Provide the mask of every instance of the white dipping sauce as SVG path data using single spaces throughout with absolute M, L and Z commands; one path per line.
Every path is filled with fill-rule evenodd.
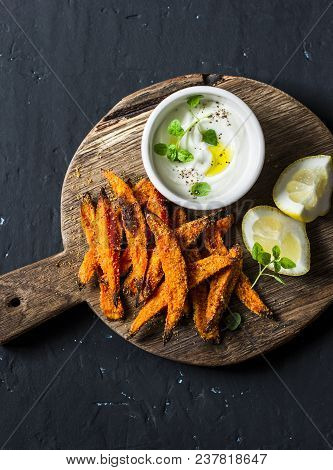
M 199 202 L 207 203 L 209 201 L 227 201 L 232 199 L 232 192 L 238 184 L 246 185 L 247 172 L 251 163 L 251 157 L 248 130 L 244 124 L 248 116 L 244 116 L 244 110 L 239 109 L 238 104 L 228 99 L 212 95 L 207 95 L 202 99 L 201 104 L 192 109 L 197 117 L 207 116 L 182 137 L 179 145 L 193 154 L 194 159 L 187 163 L 171 161 L 166 156 L 162 156 L 153 151 L 153 163 L 160 179 L 169 190 L 180 197 L 187 199 L 195 199 Z M 173 110 L 167 112 L 158 126 L 153 136 L 153 146 L 158 143 L 170 144 L 175 143 L 175 137 L 168 134 L 168 125 L 172 120 L 178 119 L 185 130 L 194 120 L 185 97 L 174 105 Z M 211 189 L 207 196 L 200 197 L 191 195 L 191 187 L 198 182 L 207 182 Z M 202 141 L 202 132 L 210 129 L 215 130 L 218 140 L 218 146 L 214 147 Z

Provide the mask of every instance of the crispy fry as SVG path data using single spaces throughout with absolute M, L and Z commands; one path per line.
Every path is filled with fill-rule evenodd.
M 188 220 L 186 212 L 184 208 L 183 207 L 175 206 L 172 215 L 172 228 L 174 229 L 178 228 L 187 223 Z M 190 302 L 189 295 L 187 295 L 184 305 L 184 315 L 189 315 L 191 311 L 191 307 Z
M 134 186 L 133 191 L 134 195 L 142 207 L 146 206 L 148 211 L 153 213 L 160 217 L 166 224 L 169 224 L 169 218 L 166 200 L 152 184 L 147 178 L 143 178 Z M 149 256 L 146 280 L 148 275 L 148 286 L 144 288 L 149 289 L 150 279 L 154 279 L 157 273 L 161 272 L 161 266 L 159 260 L 156 256 Z M 141 293 L 140 301 L 142 301 L 146 296 Z
M 210 225 L 214 219 L 209 216 L 205 216 L 190 222 L 188 222 L 176 229 L 176 235 L 179 242 L 181 248 L 186 248 L 193 244 L 197 239 L 204 229 Z
M 148 212 L 147 217 L 147 222 L 155 237 L 155 241 L 158 254 L 161 261 L 165 277 L 165 282 L 168 298 L 168 308 L 163 338 L 165 342 L 169 340 L 175 327 L 179 321 L 183 313 L 183 309 L 187 293 L 187 280 L 186 265 L 179 246 L 175 233 L 158 217 L 154 214 Z
M 140 206 L 143 206 L 147 204 L 150 194 L 151 187 L 150 186 L 150 181 L 146 178 L 142 178 L 136 183 L 132 189 L 133 189 L 133 193 Z
M 235 287 L 234 292 L 242 303 L 251 311 L 259 316 L 268 317 L 272 317 L 272 312 L 264 303 L 257 292 L 253 289 L 249 280 L 242 270 L 241 270 L 238 281 Z M 214 232 L 210 231 L 210 227 L 206 228 L 205 246 L 209 253 L 213 253 L 216 249 L 222 254 L 226 254 L 228 251 L 223 242 L 222 237 L 224 233 L 228 230 L 227 225 L 228 225 L 227 218 L 233 216 L 229 216 L 216 222 Z M 233 218 L 231 218 L 229 222 L 233 223 Z M 226 223 L 222 222 L 225 220 Z
M 154 291 L 159 284 L 163 277 L 163 271 L 161 262 L 158 253 L 156 246 L 152 251 L 150 257 L 148 265 L 144 287 L 141 294 L 140 299 L 141 302 L 145 301 Z
M 202 259 L 201 259 L 196 262 L 190 263 L 187 265 L 188 273 L 188 283 L 190 289 L 217 272 L 231 265 L 235 260 L 230 254 L 224 255 L 214 254 Z
M 215 343 L 220 343 L 220 338 L 219 328 L 216 324 L 208 333 L 206 330 L 207 327 L 206 316 L 207 301 L 209 292 L 209 288 L 208 284 L 204 281 L 194 288 L 191 292 L 191 299 L 192 299 L 194 315 L 193 314 L 194 322 L 195 326 L 200 336 L 203 340 Z
M 121 277 L 125 276 L 128 272 L 132 264 L 132 261 L 130 257 L 130 253 L 128 247 L 127 247 L 121 251 L 120 258 L 120 275 Z
M 109 319 L 120 319 L 123 315 L 123 310 L 122 305 L 115 293 L 115 288 L 110 288 L 106 275 L 103 271 L 99 264 L 98 259 L 97 247 L 100 248 L 98 243 L 96 241 L 96 211 L 90 195 L 88 193 L 84 195 L 81 205 L 81 223 L 85 233 L 89 245 L 89 249 L 86 253 L 83 261 L 80 267 L 79 274 L 79 279 L 82 284 L 86 284 L 95 272 L 97 271 L 100 289 L 100 305 L 103 312 Z M 104 268 L 107 269 L 107 261 L 105 261 Z M 109 241 L 113 240 L 113 236 L 110 236 Z M 114 305 L 116 300 L 117 306 Z M 104 220 L 108 220 L 107 216 Z M 104 193 L 102 197 L 106 196 Z M 108 205 L 109 201 L 105 204 Z
M 187 222 L 187 215 L 185 210 L 183 207 L 175 206 L 173 211 L 172 218 L 172 228 L 174 229 L 179 227 L 183 225 Z
M 192 304 L 193 310 L 193 317 L 195 326 L 200 336 L 203 340 L 215 343 L 220 343 L 220 335 L 218 326 L 217 326 L 207 333 L 206 330 L 206 311 L 207 301 L 209 290 L 209 286 L 207 281 L 203 281 L 189 291 L 189 297 Z M 186 260 L 187 264 L 195 262 L 199 260 L 201 256 L 200 251 L 196 246 L 189 251 L 186 252 Z
M 147 206 L 147 210 L 153 213 L 159 217 L 167 224 L 169 224 L 169 218 L 167 204 L 166 200 L 153 185 L 147 178 L 143 178 L 134 186 L 133 191 L 134 195 L 141 206 Z
M 100 303 L 101 309 L 106 317 L 111 320 L 116 320 L 122 318 L 124 314 L 122 304 L 119 300 L 117 306 L 114 305 L 113 297 L 110 291 L 108 283 L 106 277 L 101 272 L 99 277 L 100 297 Z
M 182 249 L 185 249 L 195 242 L 204 229 L 211 223 L 211 217 L 203 217 L 185 224 L 175 230 L 178 241 Z M 147 271 L 144 289 L 140 300 L 146 300 L 154 291 L 159 284 L 163 277 L 163 272 L 162 267 L 157 250 L 155 248 L 151 254 Z
M 98 263 L 102 270 L 104 280 L 106 280 L 108 285 L 108 294 L 113 297 L 114 306 L 117 307 L 120 294 L 120 246 L 121 242 L 120 238 L 119 227 L 116 214 L 103 187 L 98 198 L 95 220 L 95 238 L 96 256 Z
M 83 197 L 80 208 L 81 225 L 85 234 L 87 242 L 89 246 L 89 250 L 85 253 L 84 259 L 80 267 L 78 276 L 80 281 L 81 285 L 85 285 L 89 281 L 93 275 L 97 267 L 96 257 L 95 257 L 94 234 L 95 212 L 95 208 L 91 197 L 89 193 L 86 193 Z
M 242 266 L 242 249 L 237 245 L 230 249 L 229 254 L 236 262 L 231 266 L 222 272 L 214 275 L 211 280 L 209 293 L 207 302 L 206 317 L 206 331 L 210 331 L 217 326 L 222 314 L 229 304 L 230 298 L 238 280 Z
M 155 290 L 154 294 L 142 308 L 132 323 L 130 328 L 129 335 L 133 336 L 146 324 L 154 317 L 159 314 L 161 310 L 167 306 L 167 292 L 165 283 L 164 282 Z
M 234 219 L 233 215 L 230 215 L 218 220 L 213 224 L 206 229 L 204 233 L 204 243 L 205 247 L 209 253 L 213 253 L 215 250 L 219 250 L 223 254 L 227 253 L 227 249 L 224 245 L 222 238 L 223 236 L 229 229 L 233 223 Z
M 236 261 L 228 253 L 226 256 L 216 255 L 211 255 L 196 262 L 189 263 L 187 266 L 188 272 L 188 288 L 191 289 L 209 277 L 222 269 L 226 268 Z M 141 309 L 130 328 L 130 335 L 132 336 L 138 332 L 146 323 L 160 312 L 168 303 L 168 294 L 165 281 L 156 290 L 149 300 Z
M 83 261 L 79 269 L 79 274 L 78 274 L 80 285 L 83 286 L 88 283 L 89 280 L 91 279 L 95 272 L 96 268 L 96 262 L 94 250 L 93 248 L 89 248 L 89 249 L 85 254 Z
M 104 171 L 105 178 L 107 178 L 114 193 L 117 197 L 121 212 L 121 216 L 128 244 L 130 256 L 132 261 L 132 270 L 126 279 L 124 286 L 125 290 L 138 297 L 143 285 L 146 270 L 148 261 L 147 249 L 146 230 L 145 220 L 140 206 L 135 197 L 131 188 L 120 178 L 110 171 Z
M 235 288 L 235 292 L 241 302 L 251 311 L 256 314 L 260 316 L 267 317 L 272 317 L 272 313 L 270 309 L 265 305 L 256 291 L 252 288 L 251 283 L 247 276 L 242 271 L 238 281 Z

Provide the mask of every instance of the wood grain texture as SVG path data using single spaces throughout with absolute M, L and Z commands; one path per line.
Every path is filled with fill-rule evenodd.
M 266 143 L 266 160 L 262 174 L 253 189 L 241 200 L 229 208 L 236 216 L 237 223 L 229 237 L 241 243 L 239 223 L 247 208 L 260 204 L 273 205 L 271 194 L 274 183 L 282 170 L 295 159 L 308 155 L 333 152 L 333 137 L 321 121 L 308 109 L 286 94 L 268 85 L 241 77 L 189 75 L 166 81 L 135 93 L 124 99 L 109 112 L 90 132 L 77 151 L 67 172 L 62 193 L 61 211 L 62 217 L 61 224 L 65 253 L 0 277 L 0 341 L 4 342 L 76 303 L 85 300 L 109 327 L 126 339 L 128 328 L 136 312 L 132 304 L 124 299 L 127 316 L 125 321 L 111 322 L 104 318 L 99 308 L 99 290 L 93 283 L 80 291 L 76 282 L 76 276 L 80 262 L 86 249 L 86 243 L 80 227 L 79 214 L 79 197 L 89 189 L 95 196 L 104 183 L 100 170 L 109 168 L 122 176 L 135 179 L 144 175 L 140 152 L 141 135 L 145 123 L 153 107 L 167 95 L 184 87 L 205 84 L 223 88 L 234 93 L 246 102 L 254 111 L 262 126 Z M 276 315 L 276 320 L 264 320 L 248 312 L 233 299 L 232 306 L 243 314 L 244 320 L 242 328 L 233 333 L 225 332 L 221 346 L 206 344 L 197 336 L 191 320 L 185 320 L 178 328 L 172 340 L 164 347 L 161 338 L 163 322 L 130 341 L 142 349 L 167 358 L 192 364 L 214 366 L 236 363 L 255 356 L 278 346 L 294 336 L 321 313 L 330 303 L 333 286 L 332 214 L 307 226 L 312 250 L 312 266 L 309 274 L 300 278 L 288 278 L 285 288 L 265 280 L 260 281 L 260 291 Z M 245 270 L 251 279 L 255 275 L 256 267 L 246 254 Z M 7 306 L 12 297 L 20 297 L 21 303 L 19 307 Z M 320 258 L 325 251 L 325 264 Z M 58 259 L 64 261 L 57 267 Z
M 83 300 L 77 286 L 75 269 L 78 263 L 76 251 L 72 250 L 67 251 L 50 257 L 14 271 L 0 277 L 0 301 L 1 305 L 0 324 L 0 342 L 4 343 L 60 313 L 70 306 L 75 305 Z

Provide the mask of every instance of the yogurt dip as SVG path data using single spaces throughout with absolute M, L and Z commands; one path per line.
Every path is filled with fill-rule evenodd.
M 149 177 L 160 192 L 177 204 L 190 208 L 203 209 L 223 207 L 234 202 L 246 193 L 254 183 L 261 170 L 264 157 L 264 141 L 260 126 L 252 111 L 236 96 L 224 90 L 211 87 L 193 87 L 173 94 L 158 106 L 149 118 L 154 121 L 149 124 L 149 119 L 144 132 L 142 146 L 143 160 Z M 147 149 L 149 153 L 149 161 L 144 157 Z M 148 149 L 144 146 L 148 143 Z

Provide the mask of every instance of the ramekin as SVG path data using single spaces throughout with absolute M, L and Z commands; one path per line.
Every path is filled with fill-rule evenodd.
M 204 210 L 217 209 L 231 205 L 240 199 L 250 190 L 257 180 L 261 172 L 264 163 L 265 153 L 265 144 L 262 129 L 257 118 L 251 109 L 242 100 L 232 93 L 220 88 L 205 86 L 195 86 L 180 90 L 170 95 L 159 103 L 150 115 L 145 125 L 142 137 L 141 150 L 143 165 L 150 180 L 159 192 L 169 200 L 176 204 L 189 209 L 200 210 Z M 228 198 L 206 201 L 200 198 L 195 199 L 182 197 L 176 194 L 165 185 L 155 168 L 154 161 L 153 140 L 154 134 L 159 124 L 162 116 L 164 116 L 182 100 L 197 94 L 201 94 L 206 97 L 210 95 L 225 98 L 236 104 L 242 115 L 242 126 L 244 126 L 247 133 L 249 145 L 255 147 L 253 162 L 244 183 L 236 185 L 231 197 Z

